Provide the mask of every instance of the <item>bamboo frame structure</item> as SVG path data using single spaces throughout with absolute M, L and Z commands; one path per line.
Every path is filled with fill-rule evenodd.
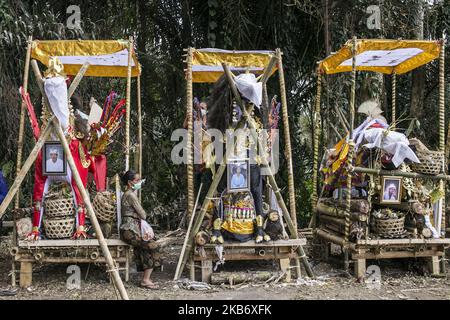
M 44 144 L 47 139 L 53 131 L 59 138 L 66 154 L 68 163 L 89 215 L 90 220 L 94 228 L 104 257 L 112 277 L 113 283 L 118 289 L 121 298 L 128 301 L 128 295 L 119 274 L 117 265 L 112 257 L 96 216 L 87 192 L 83 185 L 62 129 L 58 121 L 52 113 L 44 88 L 44 81 L 41 74 L 36 60 L 31 61 L 31 50 L 35 42 L 30 37 L 28 44 L 25 65 L 23 90 L 27 92 L 30 63 L 33 69 L 37 83 L 44 100 L 44 106 L 50 112 L 51 116 L 45 128 L 41 131 L 41 135 L 32 150 L 22 167 L 21 163 L 23 143 L 24 122 L 25 113 L 24 102 L 22 102 L 22 107 L 20 119 L 17 166 L 16 178 L 4 200 L 0 206 L 0 218 L 3 216 L 12 200 L 16 195 L 16 207 L 18 204 L 18 197 L 21 185 L 26 175 L 31 168 Z M 130 149 L 129 136 L 131 100 L 131 68 L 133 48 L 133 38 L 130 37 L 128 48 L 127 82 L 126 105 L 126 130 L 125 134 L 126 138 L 126 159 L 125 164 L 127 170 L 129 166 L 129 153 Z M 140 147 L 139 152 L 139 171 L 142 172 L 142 128 L 141 113 L 140 82 L 138 78 L 138 110 L 139 118 L 138 122 L 139 142 Z M 87 61 L 79 70 L 68 89 L 68 99 L 72 96 L 84 75 L 90 66 Z M 13 282 L 15 285 L 15 275 L 13 275 Z
M 86 190 L 83 184 L 66 139 L 63 131 L 56 117 L 55 116 L 50 124 L 56 132 L 62 145 L 67 158 L 67 161 L 71 170 L 72 174 L 81 195 L 86 208 L 89 214 L 90 220 L 94 227 L 99 244 L 103 254 L 106 260 L 112 276 L 114 285 L 118 288 L 120 295 L 123 300 L 128 300 L 128 295 L 121 279 L 116 265 L 111 255 L 107 245 L 102 231 L 91 202 Z M 44 104 L 51 113 L 52 113 L 48 99 L 44 89 L 44 82 L 39 70 L 36 60 L 32 60 L 33 69 L 39 88 L 44 99 Z
M 19 173 L 22 163 L 23 144 L 24 138 L 25 119 L 26 109 L 26 105 L 25 101 L 22 101 L 21 105 L 19 125 L 18 140 L 18 144 L 16 166 L 16 175 Z M 23 78 L 23 89 L 25 94 L 27 93 L 28 89 L 29 68 L 30 64 L 32 44 L 32 35 L 28 39 L 25 63 Z M 20 187 L 16 196 L 14 208 L 16 209 L 19 208 L 20 202 Z
M 414 172 L 404 172 L 361 167 L 353 167 L 352 162 L 354 155 L 354 144 L 350 135 L 348 139 L 349 148 L 346 165 L 348 174 L 346 183 L 347 191 L 345 214 L 345 231 L 343 237 L 340 237 L 321 229 L 315 229 L 315 235 L 329 242 L 335 243 L 343 247 L 345 260 L 345 268 L 348 269 L 349 263 L 349 252 L 355 263 L 355 271 L 359 277 L 365 273 L 365 260 L 375 258 L 397 258 L 419 256 L 431 258 L 432 273 L 438 273 L 445 269 L 444 259 L 437 261 L 438 257 L 445 257 L 444 247 L 450 243 L 450 239 L 445 238 L 445 215 L 443 211 L 445 204 L 445 183 L 450 180 L 450 176 L 447 172 L 445 163 L 443 164 L 444 172 L 437 175 L 427 175 Z M 440 224 L 436 229 L 441 230 L 439 239 L 386 239 L 369 241 L 360 239 L 356 244 L 348 241 L 350 222 L 349 216 L 351 203 L 352 173 L 363 173 L 375 176 L 394 176 L 418 179 L 438 180 L 440 189 L 444 195 L 440 205 L 440 213 L 441 217 Z M 439 152 L 448 153 L 445 141 L 445 62 L 444 41 L 440 41 L 439 66 Z M 356 78 L 355 53 L 358 49 L 355 45 L 359 42 L 353 37 L 351 52 L 352 50 L 351 87 L 349 121 L 349 131 L 352 132 L 354 127 L 354 114 L 356 87 Z M 392 122 L 391 126 L 395 128 L 397 118 L 396 114 L 397 94 L 397 72 L 391 72 L 392 80 Z M 403 245 L 409 248 L 402 251 L 395 251 L 378 255 L 369 251 L 378 245 L 389 246 L 394 246 L 401 240 Z M 418 245 L 428 245 L 427 250 L 422 253 L 406 251 L 412 248 L 418 251 Z M 320 125 L 319 118 L 315 117 L 315 126 Z M 314 157 L 314 169 L 318 164 L 318 158 Z M 318 136 L 314 134 L 314 146 L 317 142 Z M 312 214 L 317 215 L 317 210 Z M 435 240 L 440 242 L 434 244 Z
M 215 174 L 199 213 L 193 220 L 192 229 L 186 234 L 187 240 L 184 254 L 180 255 L 179 266 L 173 280 L 179 279 L 186 265 L 190 261 L 190 268 L 192 276 L 192 252 L 194 248 L 194 244 L 193 239 L 200 229 L 203 220 L 212 199 L 226 168 L 226 159 L 229 158 L 231 150 L 227 150 L 225 155 Z M 188 214 L 191 212 L 196 213 L 189 209 L 194 205 L 193 167 L 192 160 L 192 131 L 193 123 L 192 119 L 193 107 L 192 102 L 193 98 L 192 87 L 192 68 L 193 48 L 188 48 L 186 61 L 187 65 L 186 74 L 187 85 L 186 89 L 187 97 L 186 105 L 188 129 L 187 136 L 187 156 L 188 208 Z M 268 182 L 274 192 L 292 237 L 297 239 L 297 230 L 296 215 L 292 215 L 292 207 L 295 213 L 295 194 L 292 165 L 292 153 L 289 140 L 286 144 L 286 156 L 288 160 L 290 170 L 289 175 L 290 186 L 289 191 L 290 197 L 291 215 L 282 197 L 281 192 L 272 173 L 268 173 Z M 290 139 L 288 118 L 287 111 L 287 100 L 285 91 L 284 76 L 281 60 L 281 52 L 278 48 L 276 53 L 267 64 L 262 74 L 258 78 L 263 84 L 263 102 L 268 104 L 266 83 L 276 62 L 279 70 L 281 95 L 283 112 L 283 121 L 285 132 L 285 138 Z M 230 85 L 235 99 L 240 107 L 244 116 L 238 124 L 236 129 L 242 128 L 246 121 L 250 129 L 255 128 L 254 121 L 243 106 L 236 88 L 232 80 L 232 75 L 226 63 L 222 63 L 222 67 Z M 308 276 L 315 277 L 308 262 L 303 248 L 300 246 L 297 250 L 300 258 L 307 272 Z M 300 265 L 297 258 L 296 264 L 297 274 L 300 275 Z
M 291 238 L 298 239 L 297 230 L 296 216 L 292 219 L 286 207 L 284 200 L 281 195 L 280 190 L 277 185 L 274 175 L 268 165 L 267 160 L 263 157 L 261 157 L 263 166 L 268 170 L 268 178 L 270 187 L 274 190 L 278 204 L 282 210 L 283 217 L 286 221 L 289 230 L 291 234 Z M 222 63 L 223 69 L 234 96 L 244 115 L 244 117 L 249 126 L 250 131 L 253 136 L 254 141 L 257 141 L 259 150 L 263 150 L 264 147 L 256 135 L 256 124 L 254 119 L 250 115 L 246 109 L 242 101 L 235 84 L 233 81 L 231 72 L 226 64 Z M 306 256 L 302 246 L 299 246 L 298 249 L 301 259 L 309 277 L 314 277 L 312 270 L 306 258 Z M 297 275 L 300 275 L 300 266 L 298 258 L 296 258 L 296 263 Z M 280 89 L 285 87 L 280 85 Z

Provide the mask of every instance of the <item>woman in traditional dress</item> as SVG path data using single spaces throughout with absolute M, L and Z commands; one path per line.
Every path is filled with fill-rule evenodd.
M 147 241 L 143 240 L 141 232 L 141 220 L 145 220 L 147 216 L 139 201 L 137 193 L 141 188 L 143 181 L 139 174 L 131 170 L 124 173 L 121 180 L 126 190 L 122 197 L 121 208 L 122 220 L 120 228 L 120 232 L 122 240 L 133 246 L 136 263 L 138 271 L 144 271 L 143 279 L 140 284 L 143 288 L 157 289 L 160 287 L 150 279 L 153 269 L 161 266 L 159 248 L 155 238 Z

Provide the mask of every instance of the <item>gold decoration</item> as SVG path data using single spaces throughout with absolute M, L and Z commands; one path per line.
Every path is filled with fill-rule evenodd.
M 45 78 L 58 77 L 56 76 L 66 77 L 66 75 L 64 72 L 64 66 L 58 57 L 50 57 L 49 62 L 48 69 L 44 72 L 44 76 Z
M 91 160 L 87 160 L 86 157 L 86 153 L 85 155 L 84 149 L 81 142 L 79 144 L 79 151 L 81 163 L 83 167 L 84 168 L 88 168 L 90 166 L 91 162 Z

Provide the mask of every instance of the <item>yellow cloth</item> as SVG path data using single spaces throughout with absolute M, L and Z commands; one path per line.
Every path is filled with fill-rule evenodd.
M 110 55 L 128 49 L 128 41 L 120 40 L 48 40 L 44 41 L 36 40 L 32 44 L 32 50 L 31 54 L 32 58 L 38 60 L 48 67 L 50 63 L 50 58 L 56 56 L 74 56 L 78 57 L 89 56 Z M 105 65 L 90 65 L 84 76 L 103 77 L 127 77 L 128 68 L 125 66 L 109 65 L 110 61 L 105 61 Z M 68 75 L 76 75 L 84 63 L 81 59 L 79 64 L 64 64 L 64 72 Z M 141 74 L 141 67 L 133 50 L 132 55 L 132 59 L 135 65 L 132 69 L 131 76 L 135 77 Z M 111 63 L 113 64 L 114 59 L 111 59 Z
M 396 65 L 391 66 L 387 65 L 375 66 L 357 66 L 356 70 L 378 72 L 388 74 L 397 73 L 402 74 L 417 68 L 439 57 L 441 46 L 439 41 L 405 40 L 368 39 L 358 39 L 356 43 L 356 56 L 366 51 L 383 50 L 390 50 L 412 48 L 416 48 L 424 51 Z M 345 61 L 352 58 L 352 49 L 353 41 L 349 40 L 340 50 L 324 59 L 320 63 L 320 68 L 324 73 L 329 74 L 344 72 L 348 72 L 352 70 L 352 66 L 342 66 L 341 64 Z
M 348 154 L 349 149 L 349 145 L 350 144 L 346 143 L 346 138 L 343 138 L 337 143 L 335 147 L 335 151 L 338 156 L 338 157 L 333 163 L 331 172 L 333 173 L 340 168 L 342 164 L 346 159 Z
M 273 53 L 268 51 L 231 51 L 204 49 L 193 49 L 193 83 L 212 83 L 217 81 L 223 73 L 222 63 L 226 63 L 231 68 L 235 67 L 238 68 L 248 68 L 256 73 L 261 74 L 271 59 Z M 276 64 L 270 74 L 271 76 L 277 69 Z M 208 69 L 207 67 L 218 67 L 213 71 Z M 201 67 L 206 67 L 205 71 L 201 71 Z
M 254 225 L 253 220 L 235 220 L 229 221 L 227 220 L 223 222 L 222 227 L 224 229 L 232 233 L 239 234 L 253 234 L 254 232 Z

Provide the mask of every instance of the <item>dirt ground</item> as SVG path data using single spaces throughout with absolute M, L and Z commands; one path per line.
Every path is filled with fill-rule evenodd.
M 262 300 L 289 299 L 306 300 L 315 299 L 338 300 L 342 299 L 403 300 L 450 299 L 450 277 L 434 278 L 424 273 L 421 264 L 416 261 L 410 261 L 383 263 L 379 264 L 381 271 L 381 284 L 379 288 L 371 288 L 365 283 L 358 283 L 354 277 L 344 273 L 338 264 L 332 264 L 311 260 L 312 265 L 317 278 L 312 280 L 305 277 L 299 280 L 294 280 L 290 283 L 245 283 L 232 286 L 228 285 L 212 286 L 207 290 L 203 291 L 183 289 L 172 280 L 181 246 L 177 244 L 166 249 L 163 271 L 156 271 L 153 276 L 156 282 L 162 287 L 158 290 L 141 289 L 138 285 L 142 273 L 133 272 L 130 277 L 130 282 L 125 284 L 126 288 L 131 299 L 178 299 L 182 300 L 201 299 L 243 300 L 252 299 Z M 8 252 L 9 242 L 9 237 L 1 237 L 0 242 L 0 300 L 12 299 L 16 300 L 31 299 L 69 299 L 73 300 L 86 299 L 117 299 L 116 294 L 110 282 L 104 267 L 92 265 L 81 265 L 82 280 L 80 289 L 66 290 L 66 282 L 68 275 L 66 271 L 67 265 L 36 265 L 33 270 L 33 286 L 27 289 L 19 289 L 14 296 L 2 296 L 1 291 L 10 288 L 10 280 L 11 260 Z M 269 260 L 265 262 L 226 262 L 223 271 L 248 270 L 278 270 L 278 266 Z

